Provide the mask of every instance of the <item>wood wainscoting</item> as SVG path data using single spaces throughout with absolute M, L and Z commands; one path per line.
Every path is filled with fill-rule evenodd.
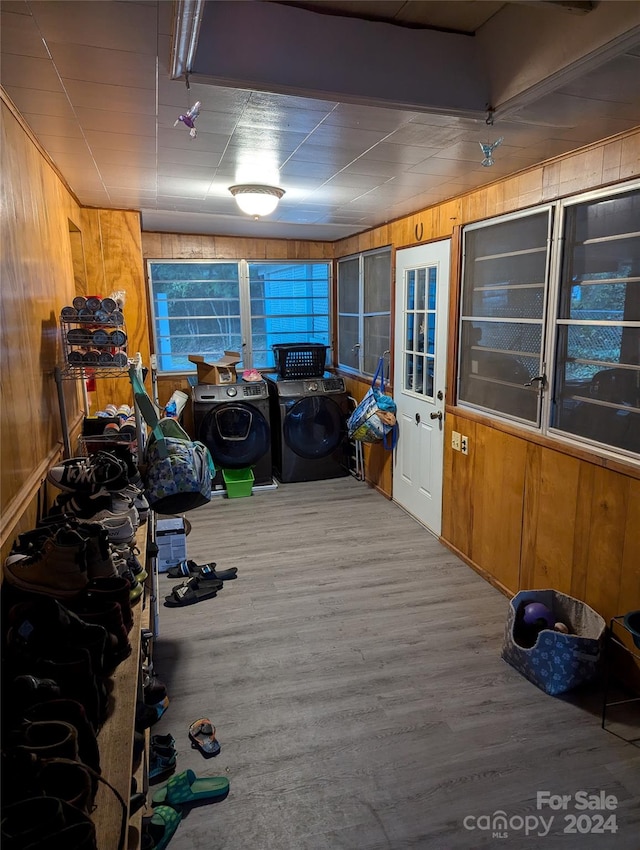
M 496 424 L 484 423 L 459 412 L 447 412 L 445 439 L 449 446 L 452 429 L 469 436 L 469 455 L 448 451 L 445 462 L 444 505 L 442 541 L 508 596 L 522 589 L 553 588 L 585 601 L 607 619 L 640 607 L 640 470 L 630 465 L 627 470 L 572 449 L 550 444 L 551 440 L 526 438 Z

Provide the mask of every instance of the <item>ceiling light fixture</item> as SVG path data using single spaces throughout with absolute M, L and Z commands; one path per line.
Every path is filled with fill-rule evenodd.
M 273 186 L 257 184 L 239 184 L 229 187 L 229 191 L 233 195 L 240 210 L 246 214 L 257 218 L 271 214 L 276 208 L 279 201 L 285 193 L 283 189 Z

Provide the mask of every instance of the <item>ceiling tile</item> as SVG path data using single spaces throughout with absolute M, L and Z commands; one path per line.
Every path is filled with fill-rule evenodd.
M 75 80 L 102 83 L 107 82 L 112 85 L 127 86 L 155 90 L 156 64 L 153 56 L 112 49 L 96 48 L 78 44 L 49 43 L 49 47 L 55 64 L 63 80 Z
M 102 0 L 96 3 L 77 2 L 72 0 L 30 0 L 30 4 L 37 19 L 39 27 L 47 43 L 80 45 L 155 56 L 157 31 L 157 12 L 154 6 L 128 2 L 116 2 L 112 0 Z
M 85 150 L 88 149 L 84 141 L 81 128 L 77 121 L 73 117 L 65 117 L 26 113 L 22 114 L 30 127 L 45 147 L 53 140 L 49 138 L 46 144 L 43 140 L 44 137 L 63 137 L 67 139 L 75 139 L 82 140 Z
M 151 137 L 134 135 L 92 130 L 86 131 L 86 137 L 91 147 L 115 150 L 149 153 L 155 151 L 155 139 Z
M 47 51 L 32 16 L 28 14 L 21 14 L 5 11 L 6 6 L 3 2 L 2 10 L 0 14 L 0 40 L 2 52 L 6 54 L 13 54 L 48 59 Z
M 82 156 L 92 158 L 91 153 L 85 140 L 81 136 L 75 138 L 58 135 L 50 135 L 37 133 L 37 138 L 42 145 L 52 157 L 56 154 L 66 154 L 72 156 Z
M 100 173 L 104 183 L 107 188 L 114 187 L 125 188 L 132 187 L 149 191 L 156 191 L 157 187 L 157 177 L 155 169 L 145 169 L 138 167 L 130 167 L 115 165 L 102 165 L 100 168 Z
M 91 151 L 99 168 L 105 165 L 120 165 L 131 168 L 138 167 L 145 169 L 156 167 L 156 154 L 154 150 L 142 151 L 138 150 L 134 151 L 118 150 L 97 147 L 93 144 Z
M 12 56 L 9 62 L 3 50 L 2 73 L 2 85 L 7 89 L 14 87 L 57 93 L 63 92 L 63 86 L 54 68 L 48 59 L 29 56 Z
M 77 109 L 85 108 L 94 109 L 106 108 L 111 111 L 155 116 L 156 112 L 155 95 L 154 90 L 127 86 L 112 85 L 105 83 L 89 82 L 81 80 L 65 80 L 65 87 L 72 102 Z
M 58 116 L 69 121 L 76 121 L 73 110 L 65 94 L 61 92 L 49 92 L 40 90 L 15 87 L 7 87 L 8 93 L 22 114 L 28 114 Z
M 85 131 L 97 131 L 116 132 L 128 135 L 146 136 L 155 138 L 156 132 L 156 116 L 127 112 L 111 111 L 105 109 L 80 107 L 75 109 L 78 119 Z

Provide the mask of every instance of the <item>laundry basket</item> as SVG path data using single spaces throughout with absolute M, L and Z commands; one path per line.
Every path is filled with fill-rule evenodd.
M 286 380 L 320 377 L 324 374 L 328 346 L 316 343 L 292 343 L 288 344 L 274 344 L 273 347 L 277 370 L 281 379 Z
M 521 591 L 511 599 L 505 629 L 502 658 L 529 680 L 550 695 L 558 695 L 596 678 L 600 671 L 600 661 L 606 627 L 604 619 L 584 602 L 552 589 Z M 556 620 L 564 623 L 572 633 L 566 634 L 550 629 L 540 631 L 533 646 L 523 646 L 518 641 L 518 611 L 524 602 L 540 602 L 553 612 Z

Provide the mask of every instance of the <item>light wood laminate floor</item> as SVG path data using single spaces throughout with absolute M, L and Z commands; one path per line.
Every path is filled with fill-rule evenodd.
M 200 776 L 228 774 L 232 789 L 226 801 L 189 810 L 171 842 L 171 850 L 464 850 L 504 847 L 508 850 L 640 850 L 640 750 L 600 728 L 600 697 L 592 691 L 566 701 L 546 695 L 500 659 L 508 600 L 459 560 L 402 510 L 354 478 L 322 482 L 284 485 L 240 500 L 215 497 L 208 506 L 189 513 L 188 557 L 199 563 L 215 560 L 220 568 L 239 567 L 238 580 L 227 583 L 215 599 L 178 609 L 160 608 L 160 633 L 154 649 L 155 670 L 168 687 L 171 705 L 152 731 L 173 734 L 178 745 L 178 771 L 191 768 Z M 188 745 L 187 726 L 203 716 L 215 723 L 223 752 L 208 761 Z M 616 811 L 579 811 L 574 796 L 581 790 L 615 796 Z M 580 814 L 580 829 L 595 828 L 605 820 L 594 815 L 616 815 L 617 833 L 565 833 Z M 571 796 L 566 810 L 537 809 L 538 791 Z M 501 810 L 510 821 L 507 835 L 500 838 L 484 827 L 483 817 Z M 161 598 L 176 582 L 159 576 Z

